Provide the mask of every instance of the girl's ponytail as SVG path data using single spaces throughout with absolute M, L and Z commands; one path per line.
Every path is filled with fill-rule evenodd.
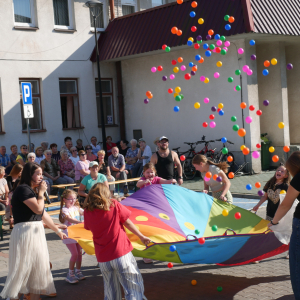
M 210 165 L 214 165 L 221 169 L 224 173 L 228 173 L 228 169 L 230 166 L 225 162 L 215 163 L 207 159 L 207 157 L 203 155 L 199 154 L 195 155 L 192 161 L 192 164 L 200 165 L 201 161 L 203 163 L 208 163 Z

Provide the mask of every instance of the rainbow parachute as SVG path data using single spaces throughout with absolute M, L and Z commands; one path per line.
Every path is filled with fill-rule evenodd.
M 145 247 L 138 238 L 126 229 L 127 234 L 134 248 L 132 253 L 138 257 L 150 258 L 156 260 L 179 263 L 217 264 L 224 265 L 241 265 L 273 256 L 287 251 L 289 246 L 281 243 L 267 227 L 269 222 L 248 211 L 236 206 L 215 199 L 203 193 L 198 193 L 175 185 L 153 185 L 140 190 L 121 202 L 132 212 L 130 219 L 144 235 L 149 237 L 154 243 Z M 69 227 L 69 237 L 75 239 L 88 254 L 95 254 L 92 233 L 84 229 L 83 224 L 79 224 Z M 205 237 L 205 243 L 201 245 L 197 240 L 201 237 Z M 221 212 L 225 209 L 229 210 L 228 216 L 224 217 Z M 169 251 L 172 244 L 177 248 L 174 252 Z M 237 212 L 241 213 L 240 220 L 234 217 Z M 217 225 L 217 231 L 212 231 L 213 226 L 215 230 Z

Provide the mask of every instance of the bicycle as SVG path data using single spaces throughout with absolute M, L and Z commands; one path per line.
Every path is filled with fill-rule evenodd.
M 234 143 L 228 140 L 226 141 L 228 142 L 224 143 L 223 142 L 223 147 L 219 152 L 214 155 L 213 160 L 216 163 L 225 162 L 229 165 L 229 169 L 228 173 L 232 171 L 234 171 L 234 160 L 234 156 L 232 152 L 228 152 L 227 154 L 223 154 L 222 149 L 226 147 L 226 143 L 230 144 L 234 145 Z M 233 159 L 230 163 L 228 160 L 228 158 L 230 155 Z M 218 139 L 214 141 L 221 141 L 221 139 Z

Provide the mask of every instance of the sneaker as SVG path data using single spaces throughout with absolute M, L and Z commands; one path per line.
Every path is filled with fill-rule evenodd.
M 73 284 L 78 283 L 78 280 L 76 276 L 74 275 L 76 274 L 71 274 L 69 272 L 65 280 L 70 283 Z
M 81 273 L 83 272 L 77 272 L 76 271 L 75 276 L 79 281 L 86 279 L 86 277 Z

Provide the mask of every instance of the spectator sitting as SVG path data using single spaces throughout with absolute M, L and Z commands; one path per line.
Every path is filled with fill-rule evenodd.
M 44 153 L 44 154 L 46 158 L 40 162 L 42 163 L 40 164 L 43 171 L 43 174 L 46 178 L 47 176 L 47 180 L 49 183 L 51 188 L 53 184 L 66 184 L 67 182 L 67 180 L 61 177 L 60 176 L 60 169 L 57 163 L 54 159 L 51 158 L 52 152 L 51 150 L 46 150 Z
M 35 152 L 35 146 L 32 142 L 30 145 L 30 152 Z
M 8 186 L 10 192 L 12 191 L 15 183 L 17 184 L 21 176 L 23 168 L 23 166 L 19 164 L 16 164 L 12 169 L 10 173 L 6 178 Z
M 132 148 L 128 148 L 127 153 L 125 157 L 126 163 L 126 170 L 129 170 L 132 177 L 132 169 L 137 161 L 138 160 L 137 155 L 139 150 L 137 147 L 137 140 L 133 139 L 130 141 L 131 147 Z
M 121 154 L 125 157 L 127 153 L 127 150 L 130 148 L 127 146 L 128 142 L 127 140 L 121 140 L 120 142 L 119 153 Z
M 64 140 L 65 144 L 61 147 L 60 151 L 62 150 L 66 150 L 70 151 L 68 153 L 69 158 L 71 155 L 70 149 L 73 147 L 72 138 L 70 137 L 66 137 Z
M 83 143 L 82 139 L 78 139 L 76 142 L 76 148 L 79 153 L 80 150 L 84 150 L 84 148 L 82 144 Z
M 159 151 L 160 147 L 159 149 L 159 142 L 160 138 L 158 136 L 154 141 L 154 145 L 156 146 L 155 149 L 156 152 Z
M 111 136 L 107 136 L 106 139 L 107 154 L 108 158 L 112 153 L 112 148 L 117 146 L 116 145 L 116 144 L 112 142 L 112 138 Z
M 89 166 L 90 174 L 84 177 L 81 182 L 78 192 L 78 194 L 82 197 L 86 198 L 88 194 L 88 193 L 93 186 L 98 183 L 104 183 L 107 188 L 109 188 L 108 182 L 106 176 L 100 173 L 98 173 L 98 169 L 99 165 L 96 161 L 89 162 Z
M 97 158 L 97 156 L 92 153 L 92 147 L 90 145 L 86 145 L 88 146 L 85 146 L 86 156 L 87 154 L 87 160 L 92 161 L 96 160 Z
M 77 183 L 81 182 L 81 181 L 85 176 L 90 174 L 89 165 L 90 162 L 86 159 L 86 153 L 84 150 L 80 150 L 79 153 L 79 160 L 75 166 L 75 182 Z
M 74 165 L 75 167 L 76 165 L 79 160 L 78 151 L 77 152 L 77 147 L 72 147 L 70 150 L 72 155 L 69 157 L 72 161 Z
M 45 141 L 43 142 L 41 142 L 41 146 L 43 150 L 43 152 L 47 150 L 48 150 L 49 143 Z
M 36 156 L 37 155 L 33 152 L 30 152 L 27 157 L 28 162 L 32 162 L 31 163 L 35 162 Z
M 4 178 L 5 172 L 5 167 L 1 166 L 0 167 L 0 211 L 7 211 L 8 203 L 9 205 L 8 195 L 9 191 L 6 179 Z M 4 220 L 3 216 L 0 216 L 1 219 L 2 217 L 2 225 Z M 3 228 L 3 225 L 2 226 Z
M 41 147 L 37 147 L 35 153 L 36 155 L 35 162 L 39 164 L 39 166 L 41 162 L 44 158 L 45 160 L 45 155 L 42 153 L 44 152 L 42 147 L 40 146 Z
M 52 152 L 52 157 L 57 163 L 61 158 L 60 153 L 61 152 L 57 150 L 57 144 L 53 143 L 50 145 L 50 149 Z
M 0 165 L 4 167 L 5 167 L 6 171 L 4 172 L 7 174 L 9 174 L 12 168 L 12 166 L 9 155 L 7 154 L 6 153 L 6 148 L 5 146 L 1 146 L 0 149 Z
M 140 138 L 139 141 L 140 148 L 137 156 L 139 160 L 141 160 L 144 162 L 134 167 L 132 171 L 133 175 L 131 176 L 136 177 L 140 177 L 142 173 L 143 169 L 143 166 L 150 161 L 152 154 L 151 148 L 147 145 L 146 146 L 146 141 L 142 138 Z
M 16 161 L 18 154 L 17 146 L 16 145 L 12 145 L 10 148 L 12 153 L 10 156 L 10 160 L 13 166 L 14 165 L 18 163 Z
M 75 173 L 75 167 L 71 159 L 69 157 L 68 159 L 68 154 L 67 150 L 62 150 L 61 153 L 61 158 L 58 162 L 60 169 L 62 178 L 66 179 L 68 184 L 74 183 Z
M 16 161 L 23 166 L 24 166 L 26 162 L 27 164 L 27 156 L 28 152 L 27 148 L 28 149 L 26 145 L 21 145 L 21 148 L 20 146 L 21 153 L 18 154 Z
M 106 176 L 108 182 L 114 182 L 115 180 L 115 179 L 111 174 L 110 167 L 105 165 L 105 161 L 104 160 L 105 156 L 105 152 L 104 150 L 100 150 L 97 154 L 98 154 L 98 158 L 94 161 L 98 162 L 99 165 L 98 172 Z M 112 198 L 114 195 L 115 186 L 114 184 L 110 184 L 109 187 L 111 194 Z
M 122 180 L 127 180 L 127 176 L 128 172 L 125 168 L 125 160 L 123 155 L 119 154 L 119 150 L 117 147 L 113 147 L 112 150 L 112 154 L 108 159 L 108 164 L 111 170 L 111 174 L 117 179 Z M 128 191 L 128 184 L 127 182 L 124 184 L 120 184 L 121 189 L 123 186 L 124 188 L 123 192 L 125 197 L 129 196 Z
M 92 152 L 96 157 L 97 155 L 97 153 L 101 150 L 101 146 L 99 145 L 97 145 L 97 138 L 94 136 L 91 137 L 91 142 L 90 146 L 92 147 Z

